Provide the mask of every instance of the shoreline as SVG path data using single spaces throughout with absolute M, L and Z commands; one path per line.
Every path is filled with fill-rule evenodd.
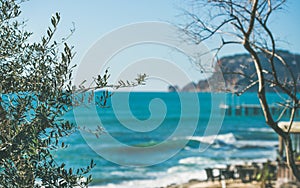
M 181 183 L 177 184 L 176 183 L 160 188 L 255 188 L 266 187 L 263 185 L 273 185 L 269 187 L 279 187 L 278 185 L 276 186 L 277 180 L 276 176 L 277 172 L 276 163 L 274 160 L 273 162 L 268 160 L 268 161 L 262 163 L 258 163 L 254 162 L 242 165 L 227 165 L 226 168 L 205 168 L 207 178 L 204 180 L 196 179 L 192 179 L 185 183 Z M 267 170 L 272 176 L 267 175 L 263 175 L 262 172 Z
M 135 187 L 142 188 L 182 188 L 241 188 L 258 188 L 262 187 L 262 181 L 257 181 L 258 175 L 264 167 L 268 166 L 272 166 L 276 165 L 275 161 L 271 161 L 266 159 L 265 161 L 244 161 L 244 164 L 239 163 L 228 165 L 221 164 L 212 166 L 209 168 L 197 171 L 195 176 L 186 176 L 185 175 L 186 179 L 177 178 L 185 174 L 180 173 L 173 176 L 166 176 L 161 179 L 157 179 L 153 182 L 152 180 L 148 180 L 126 181 L 122 183 L 113 183 L 105 185 L 92 185 L 89 187 L 98 188 L 109 188 L 107 187 L 114 188 L 122 187 L 127 188 Z M 277 180 L 273 179 L 272 178 L 271 182 L 274 188 Z
M 160 187 L 163 188 L 257 188 L 268 187 L 261 182 L 254 181 L 249 183 L 244 183 L 240 180 L 230 180 L 216 181 L 214 182 L 210 181 L 190 180 L 189 182 L 181 184 L 172 184 L 165 187 Z M 299 188 L 300 186 L 300 182 L 285 182 L 285 183 L 274 180 L 273 180 L 271 184 L 271 187 L 276 188 Z
M 212 181 L 206 181 L 194 180 L 190 180 L 189 182 L 181 184 L 172 184 L 162 188 L 259 188 L 263 185 L 262 184 L 261 182 L 253 181 L 248 183 L 244 183 L 240 180 L 236 179 L 238 180 L 230 180 Z

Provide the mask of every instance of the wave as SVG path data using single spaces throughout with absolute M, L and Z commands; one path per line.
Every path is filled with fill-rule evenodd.
M 123 178 L 131 175 L 139 177 L 141 175 L 148 179 L 137 179 L 127 180 L 117 183 L 110 183 L 105 185 L 97 186 L 91 186 L 91 188 L 143 188 L 165 187 L 173 183 L 180 184 L 185 183 L 191 179 L 206 180 L 207 178 L 206 174 L 204 169 L 208 167 L 213 168 L 225 168 L 227 164 L 236 165 L 242 165 L 247 163 L 251 164 L 252 162 L 256 162 L 261 163 L 265 162 L 269 159 L 264 158 L 250 159 L 245 160 L 241 159 L 234 159 L 218 161 L 209 158 L 203 157 L 188 157 L 179 160 L 179 164 L 169 168 L 164 171 L 149 172 L 143 171 L 139 172 L 137 171 L 132 174 L 127 172 L 113 172 L 110 174 L 115 175 L 122 176 Z M 190 165 L 193 164 L 193 166 Z
M 233 133 L 229 133 L 225 134 L 216 135 L 204 136 L 195 136 L 185 138 L 187 139 L 194 142 L 198 142 L 198 144 L 202 143 L 211 145 L 214 149 L 215 148 L 227 147 L 240 149 L 253 148 L 273 148 L 277 146 L 278 145 L 278 141 L 263 140 L 238 140 Z M 193 147 L 193 144 L 191 144 L 185 149 L 190 150 L 190 147 Z
M 216 135 L 204 136 L 194 136 L 186 138 L 192 141 L 197 141 L 202 143 L 211 144 L 217 143 L 222 144 L 234 144 L 236 141 L 236 139 L 233 133 L 229 133 L 225 134 Z
M 134 170 L 128 171 L 129 170 L 125 171 L 111 171 L 109 174 L 109 176 L 127 177 L 133 177 L 137 179 L 139 178 L 143 178 L 144 176 L 145 170 L 142 168 L 135 168 Z
M 247 131 L 254 132 L 261 132 L 270 133 L 274 133 L 274 130 L 270 128 L 264 127 L 266 128 L 248 128 Z
M 211 165 L 216 163 L 216 161 L 212 159 L 203 157 L 188 157 L 186 158 L 180 159 L 178 163 L 180 164 L 187 165 L 197 165 L 201 166 L 205 165 L 207 166 L 211 166 Z
M 200 179 L 205 180 L 206 178 L 206 174 L 204 170 L 188 168 L 183 166 L 178 165 L 180 166 L 175 166 L 168 169 L 167 168 L 167 172 L 144 173 L 143 175 L 148 178 L 148 179 L 138 179 L 120 182 L 121 183 L 110 183 L 106 185 L 100 186 L 89 186 L 92 188 L 121 188 L 119 187 L 126 188 L 148 188 L 161 187 L 165 187 L 169 185 L 174 183 L 178 184 L 185 183 L 189 180 L 192 179 Z M 149 175 L 151 177 L 153 178 L 149 180 Z M 154 174 L 155 176 L 154 178 L 153 176 Z
M 277 146 L 278 145 L 278 141 L 273 141 L 257 140 L 253 140 L 249 141 L 238 141 L 235 145 L 236 148 L 273 148 Z
M 275 159 L 274 157 L 276 156 L 272 156 L 270 155 L 269 157 L 255 158 L 250 159 L 248 158 L 231 158 L 219 160 L 214 160 L 210 158 L 204 157 L 198 156 L 200 157 L 191 157 L 183 158 L 179 160 L 179 164 L 187 166 L 187 167 L 192 166 L 193 169 L 196 165 L 196 168 L 204 169 L 208 167 L 211 168 L 226 168 L 227 165 L 239 165 L 250 164 L 254 162 L 257 163 L 263 163 L 269 160 L 273 160 Z

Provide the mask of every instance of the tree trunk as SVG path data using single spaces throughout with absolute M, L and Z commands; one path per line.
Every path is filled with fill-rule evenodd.
M 293 174 L 297 180 L 298 181 L 300 182 L 300 170 L 297 166 L 295 162 L 293 151 L 291 137 L 290 139 L 290 135 L 288 135 L 284 138 L 283 139 L 284 141 L 286 154 L 287 162 L 288 167 L 292 170 Z
M 243 45 L 244 47 L 250 54 L 255 66 L 256 72 L 258 79 L 258 90 L 257 92 L 258 96 L 265 119 L 266 123 L 280 136 L 284 139 L 285 146 L 287 158 L 287 163 L 289 167 L 292 171 L 297 180 L 300 181 L 300 172 L 295 163 L 292 146 L 292 142 L 289 134 L 284 132 L 280 127 L 279 129 L 277 122 L 275 122 L 270 111 L 270 109 L 267 101 L 265 87 L 265 82 L 262 65 L 256 51 L 253 49 L 249 41 L 250 36 L 253 31 L 254 27 L 255 17 L 257 9 L 258 4 L 258 0 L 254 0 L 252 5 L 251 16 L 248 29 L 246 33 L 244 33 L 244 38 Z

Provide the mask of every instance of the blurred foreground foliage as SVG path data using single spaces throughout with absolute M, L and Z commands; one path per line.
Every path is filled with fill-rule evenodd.
M 69 66 L 74 55 L 70 46 L 65 42 L 57 43 L 53 38 L 61 16 L 57 13 L 51 19 L 51 25 L 47 30 L 47 34 L 41 38 L 40 42 L 29 43 L 28 39 L 33 34 L 24 30 L 25 23 L 21 22 L 17 19 L 20 14 L 20 3 L 13 0 L 0 0 L 0 33 L 1 37 L 0 48 L 0 105 L 0 187 L 72 187 L 74 186 L 85 187 L 91 182 L 92 178 L 87 175 L 94 166 L 93 160 L 86 168 L 75 169 L 66 169 L 64 164 L 58 164 L 51 154 L 51 150 L 67 147 L 58 139 L 69 135 L 75 131 L 75 126 L 70 122 L 61 118 L 72 106 L 72 99 L 71 80 L 73 67 Z M 64 50 L 59 50 L 60 46 Z
M 108 84 L 109 75 L 107 71 L 103 77 L 99 76 L 94 79 L 96 86 L 92 88 L 87 88 L 80 86 L 78 90 L 72 84 L 72 73 L 75 66 L 71 66 L 71 61 L 74 55 L 72 48 L 64 40 L 57 42 L 54 37 L 60 18 L 60 14 L 56 13 L 51 19 L 51 25 L 39 42 L 29 42 L 29 39 L 32 34 L 24 29 L 25 23 L 19 20 L 21 1 L 11 0 L 0 0 L 0 34 L 1 38 L 0 43 L 0 187 L 86 187 L 93 180 L 89 172 L 95 165 L 92 159 L 86 167 L 77 169 L 68 169 L 64 163 L 60 164 L 54 159 L 51 151 L 61 148 L 65 148 L 66 144 L 60 141 L 60 138 L 65 137 L 76 131 L 76 126 L 69 121 L 63 118 L 64 114 L 72 109 L 72 105 L 80 103 L 74 99 L 74 93 L 81 93 L 107 87 L 115 87 L 115 88 L 132 86 L 142 84 L 146 75 L 140 75 L 134 83 L 121 82 L 115 86 Z M 105 102 L 109 95 L 103 97 L 103 102 Z

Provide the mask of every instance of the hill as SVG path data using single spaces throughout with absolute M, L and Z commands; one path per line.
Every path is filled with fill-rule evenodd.
M 197 83 L 189 83 L 181 89 L 177 88 L 178 91 L 191 92 L 208 92 L 215 91 L 213 92 L 227 91 L 234 92 L 241 91 L 251 84 L 257 80 L 255 72 L 255 68 L 253 62 L 251 58 L 248 54 L 239 54 L 231 56 L 226 56 L 221 58 L 218 63 L 219 64 L 218 68 L 222 71 L 215 71 L 210 78 L 205 80 L 201 80 Z M 278 59 L 275 59 L 275 67 L 278 73 L 278 79 L 283 83 L 288 84 L 292 82 L 292 78 L 291 73 L 292 72 L 297 80 L 297 88 L 300 89 L 300 84 L 299 80 L 300 76 L 300 54 L 293 54 L 287 51 L 281 50 L 277 52 L 283 57 L 286 62 L 288 66 L 284 66 Z M 264 74 L 266 79 L 272 79 L 272 71 L 270 64 L 264 54 L 260 53 L 258 54 L 262 61 L 262 66 L 264 70 Z M 274 88 L 280 91 L 280 89 L 268 82 L 266 89 L 269 92 L 275 92 Z M 257 84 L 253 84 L 253 86 L 246 91 L 253 92 L 257 91 Z M 215 81 L 217 80 L 223 80 L 224 78 L 224 83 Z

